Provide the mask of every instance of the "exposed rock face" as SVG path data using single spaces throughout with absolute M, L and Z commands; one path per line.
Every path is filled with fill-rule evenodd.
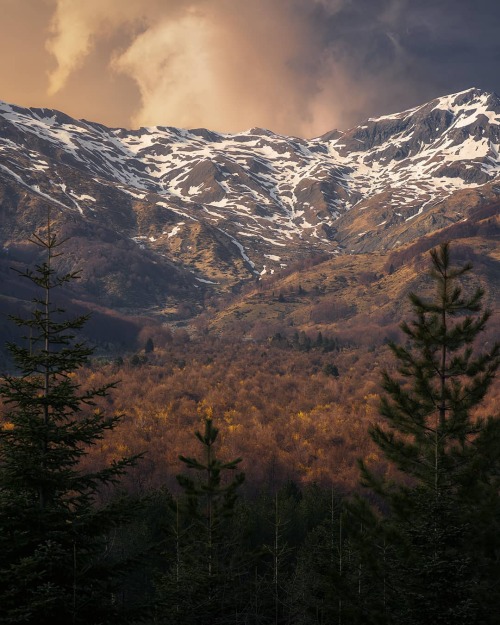
M 394 247 L 468 217 L 469 210 L 497 202 L 500 195 L 500 99 L 495 95 L 474 89 L 440 98 L 411 110 L 374 119 L 346 132 L 334 131 L 312 140 L 281 136 L 260 128 L 233 135 L 216 133 L 203 129 L 187 130 L 159 127 L 129 131 L 73 119 L 56 111 L 0 104 L 0 245 L 7 246 L 24 239 L 45 220 L 44 206 L 51 205 L 60 227 L 77 228 L 81 234 L 80 256 L 75 255 L 75 266 L 85 261 L 85 238 L 109 247 L 107 254 L 115 258 L 117 249 L 122 249 L 122 268 L 116 259 L 114 287 L 103 281 L 105 297 L 134 306 L 137 298 L 123 294 L 131 287 L 127 269 L 132 249 L 146 264 L 134 263 L 151 283 L 160 281 L 163 287 L 146 289 L 139 299 L 158 305 L 179 289 L 203 290 L 212 282 L 225 289 L 248 277 L 275 270 L 303 256 L 319 252 L 340 253 L 346 251 L 367 252 Z M 159 281 L 158 271 L 169 277 Z

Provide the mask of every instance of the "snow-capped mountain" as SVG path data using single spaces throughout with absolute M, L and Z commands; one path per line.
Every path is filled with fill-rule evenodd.
M 495 95 L 473 89 L 441 98 L 407 111 L 370 120 L 346 132 L 334 131 L 312 140 L 283 136 L 259 128 L 236 134 L 222 134 L 203 129 L 185 130 L 168 127 L 142 128 L 138 130 L 111 129 L 95 123 L 75 120 L 55 110 L 27 109 L 0 103 L 0 239 L 5 247 L 23 238 L 45 218 L 42 206 L 51 205 L 72 236 L 97 237 L 123 249 L 150 255 L 151 263 L 171 262 L 188 268 L 201 286 L 208 283 L 232 284 L 245 277 L 271 272 L 299 258 L 317 252 L 335 253 L 373 251 L 391 248 L 468 217 L 470 210 L 497 205 L 500 199 L 500 99 Z

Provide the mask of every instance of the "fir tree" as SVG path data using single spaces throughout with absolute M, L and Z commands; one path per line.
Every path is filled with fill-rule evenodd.
M 191 457 L 178 456 L 186 467 L 198 472 L 198 479 L 185 475 L 178 475 L 177 479 L 184 491 L 184 496 L 177 505 L 176 512 L 177 521 L 173 533 L 175 540 L 175 557 L 169 573 L 159 581 L 159 600 L 163 621 L 169 623 L 238 623 L 238 614 L 242 613 L 238 595 L 239 578 L 243 574 L 241 558 L 238 558 L 238 541 L 233 537 L 235 528 L 232 521 L 234 515 L 238 489 L 244 480 L 244 473 L 237 473 L 231 481 L 224 481 L 225 473 L 235 471 L 241 459 L 224 462 L 217 457 L 216 446 L 219 430 L 214 425 L 210 415 L 204 419 L 204 431 L 194 433 L 203 448 L 203 457 L 199 459 Z
M 488 352 L 477 354 L 474 349 L 475 340 L 485 327 L 491 313 L 482 310 L 483 291 L 479 289 L 469 296 L 463 294 L 461 285 L 462 277 L 472 269 L 470 263 L 458 268 L 451 265 L 449 244 L 431 252 L 432 267 L 431 277 L 436 287 L 435 299 L 427 300 L 415 294 L 410 295 L 414 316 L 412 322 L 401 324 L 408 341 L 406 345 L 389 344 L 399 364 L 399 378 L 384 372 L 381 411 L 386 424 L 373 426 L 369 434 L 387 459 L 397 467 L 404 477 L 399 485 L 387 483 L 362 465 L 363 482 L 381 496 L 390 512 L 381 527 L 389 543 L 384 577 L 392 601 L 387 616 L 399 623 L 451 623 L 489 622 L 486 597 L 498 599 L 497 582 L 500 541 L 492 537 L 488 549 L 484 539 L 499 522 L 498 474 L 500 454 L 500 420 L 475 418 L 472 412 L 485 397 L 499 364 L 499 348 L 497 344 Z
M 92 351 L 83 344 L 74 342 L 74 334 L 81 329 L 87 318 L 65 319 L 63 312 L 53 302 L 53 291 L 78 277 L 73 273 L 58 275 L 53 265 L 60 243 L 52 232 L 49 218 L 45 236 L 34 235 L 33 242 L 43 250 L 45 260 L 34 269 L 20 274 L 37 286 L 40 294 L 34 301 L 34 310 L 28 318 L 14 318 L 15 323 L 27 332 L 24 345 L 9 344 L 8 349 L 18 370 L 17 374 L 3 376 L 0 386 L 0 393 L 5 409 L 0 431 L 0 623 L 54 624 L 59 623 L 107 623 L 117 614 L 119 607 L 113 592 L 123 563 L 113 559 L 109 534 L 131 516 L 133 506 L 118 499 L 102 507 L 95 505 L 101 486 L 115 484 L 126 469 L 135 463 L 136 458 L 124 458 L 101 470 L 90 472 L 80 471 L 80 461 L 90 447 L 116 426 L 119 416 L 105 416 L 96 406 L 96 398 L 105 396 L 113 384 L 83 392 L 75 381 L 74 372 L 85 364 Z

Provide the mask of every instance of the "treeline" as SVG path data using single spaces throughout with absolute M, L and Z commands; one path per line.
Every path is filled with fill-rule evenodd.
M 389 577 L 389 561 L 385 580 L 371 564 L 371 559 L 379 557 L 384 548 L 383 537 L 346 505 L 347 498 L 333 489 L 313 484 L 301 487 L 291 481 L 275 488 L 270 484 L 257 490 L 248 484 L 239 488 L 237 501 L 232 505 L 223 505 L 224 491 L 232 481 L 230 477 L 217 489 L 210 490 L 210 480 L 200 480 L 195 503 L 190 492 L 181 492 L 175 497 L 165 490 L 154 491 L 144 499 L 140 519 L 114 535 L 114 550 L 135 555 L 139 548 L 148 554 L 125 576 L 119 600 L 124 613 L 137 611 L 137 605 L 143 605 L 145 623 L 186 624 L 311 624 L 384 622 L 394 605 L 386 587 Z M 211 496 L 212 512 L 208 513 L 208 501 Z
M 105 384 L 109 380 L 120 380 L 119 384 L 102 403 L 102 408 L 123 414 L 121 425 L 107 436 L 106 441 L 90 453 L 86 461 L 90 467 L 124 453 L 134 454 L 147 450 L 147 458 L 126 478 L 129 489 L 156 488 L 163 484 L 172 489 L 179 468 L 178 455 L 194 453 L 196 445 L 191 433 L 199 427 L 206 407 L 211 407 L 220 431 L 221 452 L 225 457 L 243 457 L 243 467 L 251 483 L 266 484 L 273 475 L 278 485 L 290 480 L 300 484 L 316 482 L 322 485 L 334 484 L 340 492 L 352 492 L 359 489 L 358 458 L 362 458 L 388 478 L 395 477 L 396 471 L 383 457 L 366 434 L 370 425 L 381 421 L 379 410 L 381 370 L 394 370 L 394 361 L 388 345 L 363 350 L 346 348 L 326 352 L 317 346 L 317 336 L 310 339 L 313 347 L 308 350 L 306 338 L 294 348 L 288 343 L 289 339 L 261 343 L 231 341 L 209 337 L 182 343 L 170 343 L 145 354 L 146 332 L 141 352 L 113 362 L 97 359 L 74 374 L 83 388 Z M 500 403 L 500 388 L 496 383 L 476 411 L 482 415 L 495 414 Z

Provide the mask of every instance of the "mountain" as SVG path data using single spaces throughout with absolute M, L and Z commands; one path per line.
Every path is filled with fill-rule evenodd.
M 80 296 L 114 308 L 145 309 L 156 306 L 168 313 L 187 306 L 187 315 L 201 308 L 208 293 L 231 290 L 243 281 L 276 272 L 315 255 L 333 256 L 395 250 L 433 233 L 454 227 L 456 234 L 474 228 L 474 223 L 498 216 L 500 203 L 500 100 L 497 95 L 474 89 L 439 98 L 408 111 L 372 119 L 346 132 L 334 131 L 310 140 L 284 136 L 259 128 L 236 134 L 222 134 L 203 129 L 156 127 L 126 130 L 75 119 L 55 110 L 24 108 L 0 102 L 0 264 L 25 261 L 27 237 L 45 223 L 48 205 L 57 229 L 72 240 L 63 261 L 70 269 L 81 268 Z

